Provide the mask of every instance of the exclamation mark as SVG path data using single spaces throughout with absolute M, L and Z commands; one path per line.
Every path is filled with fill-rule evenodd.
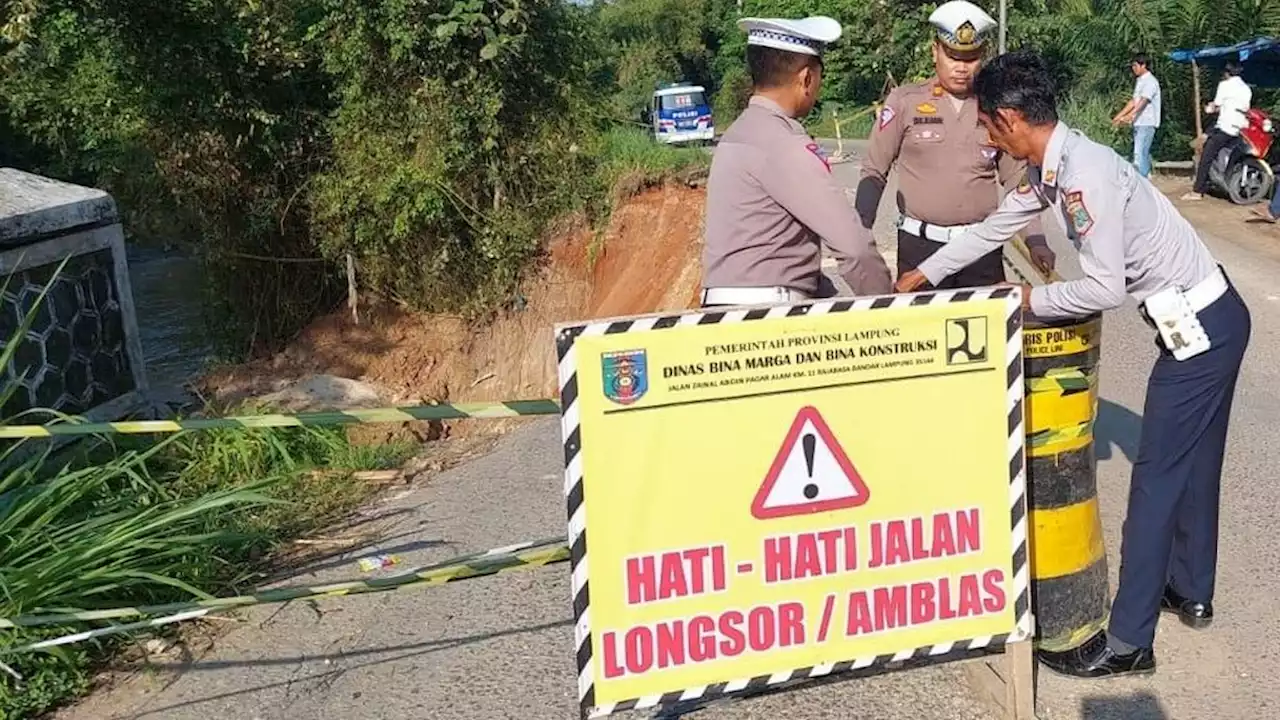
M 808 476 L 812 481 L 814 470 L 814 464 L 816 445 L 816 437 L 811 433 L 807 433 L 802 438 L 803 449 L 806 461 Z M 803 493 L 806 498 L 812 500 L 818 495 L 819 489 L 817 483 L 809 482 L 803 489 Z

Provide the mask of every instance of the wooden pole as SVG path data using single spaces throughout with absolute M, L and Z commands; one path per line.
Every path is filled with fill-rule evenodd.
M 1003 55 L 1006 51 L 1007 8 L 1007 4 L 1006 0 L 1000 0 L 999 9 L 999 54 Z
M 839 118 L 837 109 L 833 108 L 833 117 L 837 139 L 837 154 L 843 157 L 843 146 L 842 137 Z
M 345 258 L 346 262 L 346 271 L 348 287 L 348 303 L 351 311 L 354 324 L 359 325 L 358 303 L 358 299 L 354 259 L 352 253 L 347 253 Z

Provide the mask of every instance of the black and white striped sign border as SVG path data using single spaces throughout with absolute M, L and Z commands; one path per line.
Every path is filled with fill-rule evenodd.
M 859 670 L 872 670 L 896 663 L 927 658 L 939 659 L 971 651 L 994 650 L 1008 643 L 1029 639 L 1033 631 L 1027 540 L 1026 483 L 1024 449 L 1022 330 L 1020 291 L 1014 288 L 998 287 L 844 299 L 755 308 L 708 309 L 671 315 L 658 315 L 557 326 L 556 335 L 567 507 L 579 696 L 583 717 L 599 717 L 622 711 L 751 693 L 793 681 Z M 1013 632 L 906 650 L 893 654 L 820 665 L 597 706 L 594 697 L 587 552 L 576 351 L 573 343 L 580 337 L 666 329 L 680 327 L 858 311 L 922 306 L 997 299 L 1006 299 L 1006 333 L 1009 483 L 1013 556 L 1013 588 L 1016 624 Z

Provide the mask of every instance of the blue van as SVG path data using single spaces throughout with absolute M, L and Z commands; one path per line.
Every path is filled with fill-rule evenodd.
M 713 141 L 715 133 L 710 107 L 707 101 L 705 90 L 702 86 L 681 83 L 667 86 L 654 92 L 648 114 L 655 140 L 668 144 L 693 142 L 698 143 Z

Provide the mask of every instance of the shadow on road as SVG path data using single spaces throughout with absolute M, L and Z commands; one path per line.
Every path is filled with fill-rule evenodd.
M 1105 399 L 1099 398 L 1098 413 L 1094 429 L 1095 448 L 1096 456 L 1099 460 L 1111 459 L 1113 445 L 1119 448 L 1122 454 L 1132 463 L 1137 459 L 1141 429 L 1142 417 L 1127 408 Z
M 158 708 L 113 716 L 110 720 L 138 720 L 142 718 L 162 717 L 174 710 L 283 687 L 298 685 L 298 692 L 325 692 L 340 678 L 349 672 L 463 646 L 514 635 L 540 632 L 574 624 L 571 618 L 537 625 L 455 638 L 442 639 L 403 645 L 337 652 L 330 656 L 294 656 L 258 660 L 212 661 L 177 664 L 166 669 L 176 676 L 164 685 L 168 688 L 185 674 L 196 671 L 220 670 L 244 667 L 295 665 L 299 666 L 293 677 L 286 680 L 203 697 Z M 313 674 L 300 674 L 305 666 L 319 662 L 331 663 L 332 669 Z M 368 661 L 344 666 L 343 661 L 365 657 Z M 372 660 L 370 656 L 389 655 Z
M 376 554 L 396 555 L 409 553 L 415 551 L 455 545 L 443 540 L 419 540 L 388 546 L 379 547 L 376 537 L 372 542 L 354 545 L 339 552 L 335 552 L 293 569 L 288 575 L 278 578 L 272 582 L 284 582 L 295 580 L 304 575 L 310 575 L 344 566 L 351 566 L 351 576 L 356 576 L 361 572 L 356 565 L 360 558 Z M 421 534 L 417 529 L 381 540 L 385 542 L 396 538 Z M 406 572 L 401 569 L 396 569 L 395 574 Z
M 1155 695 L 1147 692 L 1142 692 L 1126 697 L 1086 697 L 1081 700 L 1081 720 L 1170 720 L 1170 716 L 1164 711 Z

